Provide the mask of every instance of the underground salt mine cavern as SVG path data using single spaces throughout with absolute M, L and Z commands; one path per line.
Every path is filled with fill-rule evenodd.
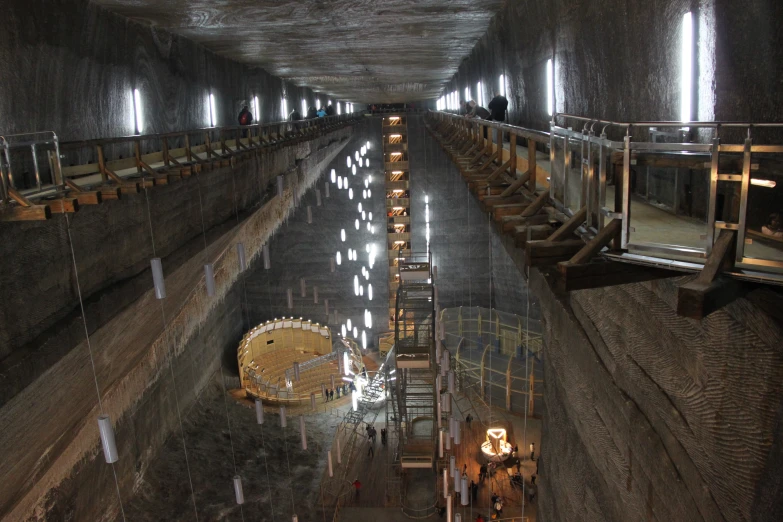
M 72 522 L 390 522 L 414 520 L 462 522 L 776 522 L 783 520 L 783 41 L 781 0 L 595 0 L 222 0 L 5 0 L 2 8 L 0 106 L 0 520 Z

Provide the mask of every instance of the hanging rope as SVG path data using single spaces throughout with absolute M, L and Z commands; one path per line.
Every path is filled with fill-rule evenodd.
M 185 436 L 178 396 L 176 392 L 177 388 L 176 381 L 173 370 L 173 355 L 171 349 L 170 334 L 167 325 L 167 321 L 162 300 L 158 300 L 160 306 L 161 314 L 165 337 L 165 343 L 169 360 L 169 368 L 173 386 L 175 402 L 182 441 L 185 460 L 195 517 L 197 522 L 199 521 L 194 488 L 189 463 Z M 148 221 L 153 252 L 153 257 L 157 257 L 151 215 L 149 196 L 146 185 L 144 186 L 148 217 Z
M 66 228 L 73 266 L 74 274 L 77 290 L 87 346 L 94 380 L 99 408 L 101 415 L 105 414 L 102 403 L 101 395 L 95 365 L 88 328 L 86 321 L 86 317 L 80 285 L 78 271 L 69 220 L 68 213 L 64 213 L 65 216 Z M 122 520 L 126 520 L 122 499 L 115 467 L 112 461 L 111 466 L 120 505 Z
M 235 453 L 229 413 L 227 404 L 227 398 L 228 392 L 226 387 L 222 361 L 218 362 L 220 367 L 221 381 L 223 392 L 223 400 L 227 423 L 232 460 L 235 476 L 239 475 L 236 463 Z M 204 214 L 200 180 L 201 176 L 197 176 L 197 181 L 199 205 L 203 239 L 204 243 L 204 251 L 205 263 L 209 263 L 209 256 L 206 235 Z M 241 519 L 244 521 L 243 505 L 239 503 Z M 232 182 L 233 180 L 233 167 L 232 169 Z

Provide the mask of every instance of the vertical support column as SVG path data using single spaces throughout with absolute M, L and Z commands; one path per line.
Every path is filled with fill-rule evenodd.
M 623 160 L 622 185 L 622 216 L 621 243 L 621 248 L 626 248 L 629 240 L 630 230 L 630 218 L 631 220 L 630 210 L 630 135 L 627 133 L 624 139 Z
M 536 148 L 536 143 L 533 139 L 527 138 L 528 160 L 528 171 L 530 175 L 529 177 L 528 184 L 529 190 L 533 193 L 535 193 L 537 186 L 537 181 L 536 177 L 537 171 Z M 513 146 L 514 150 L 516 149 L 514 140 Z
M 736 253 L 735 262 L 740 263 L 744 255 L 744 247 L 745 241 L 748 201 L 750 178 L 752 141 L 750 137 L 745 139 L 743 155 L 743 165 L 741 187 L 741 194 L 739 214 L 739 219 L 737 235 Z
M 707 235 L 705 248 L 707 256 L 711 253 L 714 241 L 717 204 L 716 205 L 717 195 L 717 190 L 719 170 L 720 139 L 716 137 L 712 141 L 710 179 L 708 216 L 707 231 Z

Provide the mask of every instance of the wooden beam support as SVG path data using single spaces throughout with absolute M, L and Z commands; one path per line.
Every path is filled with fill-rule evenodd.
M 548 214 L 541 213 L 534 216 L 522 217 L 521 215 L 511 216 L 507 216 L 501 219 L 503 232 L 508 233 L 513 233 L 517 227 L 533 225 L 542 225 L 550 222 L 550 218 Z
M 549 190 L 547 189 L 539 195 L 536 198 L 526 210 L 522 213 L 522 217 L 528 217 L 532 216 L 536 214 L 548 203 L 549 195 Z
M 547 224 L 524 226 L 519 226 L 514 229 L 514 236 L 515 246 L 518 248 L 525 248 L 528 241 L 537 241 L 544 240 L 553 232 L 553 226 L 548 223 Z
M 36 205 L 26 206 L 5 204 L 0 206 L 0 222 L 25 221 L 47 220 L 53 216 L 49 205 Z
M 620 219 L 613 219 L 603 227 L 592 240 L 591 240 L 569 260 L 569 263 L 575 265 L 587 263 L 616 237 L 620 233 L 622 222 Z
M 568 260 L 576 253 L 586 245 L 583 241 L 578 239 L 554 242 L 548 241 L 527 241 L 525 249 L 527 267 L 554 265 L 559 262 Z
M 683 274 L 674 271 L 626 263 L 604 260 L 585 264 L 558 263 L 559 278 L 557 280 L 558 289 L 563 292 L 620 285 L 678 276 Z
M 736 255 L 736 242 L 737 230 L 722 229 L 709 257 L 699 275 L 692 281 L 678 288 L 677 314 L 699 320 L 743 295 L 745 291 L 742 284 L 737 281 L 728 279 L 717 279 L 720 274 L 733 268 Z
M 523 187 L 525 183 L 529 180 L 531 176 L 530 171 L 528 171 L 519 178 L 509 187 L 501 194 L 504 198 L 514 194 Z
M 7 190 L 8 194 L 14 201 L 21 206 L 25 207 L 29 207 L 33 206 L 32 202 L 31 202 L 24 196 L 15 189 L 8 186 Z
M 502 222 L 504 217 L 518 215 L 530 205 L 527 203 L 512 203 L 514 204 L 497 205 L 492 207 L 493 219 L 497 222 Z
M 73 192 L 80 205 L 97 204 L 101 204 L 103 199 L 101 191 L 85 191 L 70 179 L 66 179 L 65 182 L 66 186 Z
M 551 241 L 560 241 L 571 237 L 575 230 L 585 222 L 587 214 L 587 208 L 585 205 L 567 221 L 546 240 Z

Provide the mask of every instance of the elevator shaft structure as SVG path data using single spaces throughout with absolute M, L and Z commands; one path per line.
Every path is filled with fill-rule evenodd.
M 437 429 L 436 411 L 437 395 L 435 388 L 436 376 L 434 316 L 435 318 L 435 295 L 432 283 L 431 254 L 410 254 L 397 260 L 400 273 L 400 284 L 396 295 L 395 318 L 395 362 L 397 379 L 393 388 L 396 405 L 396 429 L 399 439 L 401 468 L 432 468 L 434 464 Z

